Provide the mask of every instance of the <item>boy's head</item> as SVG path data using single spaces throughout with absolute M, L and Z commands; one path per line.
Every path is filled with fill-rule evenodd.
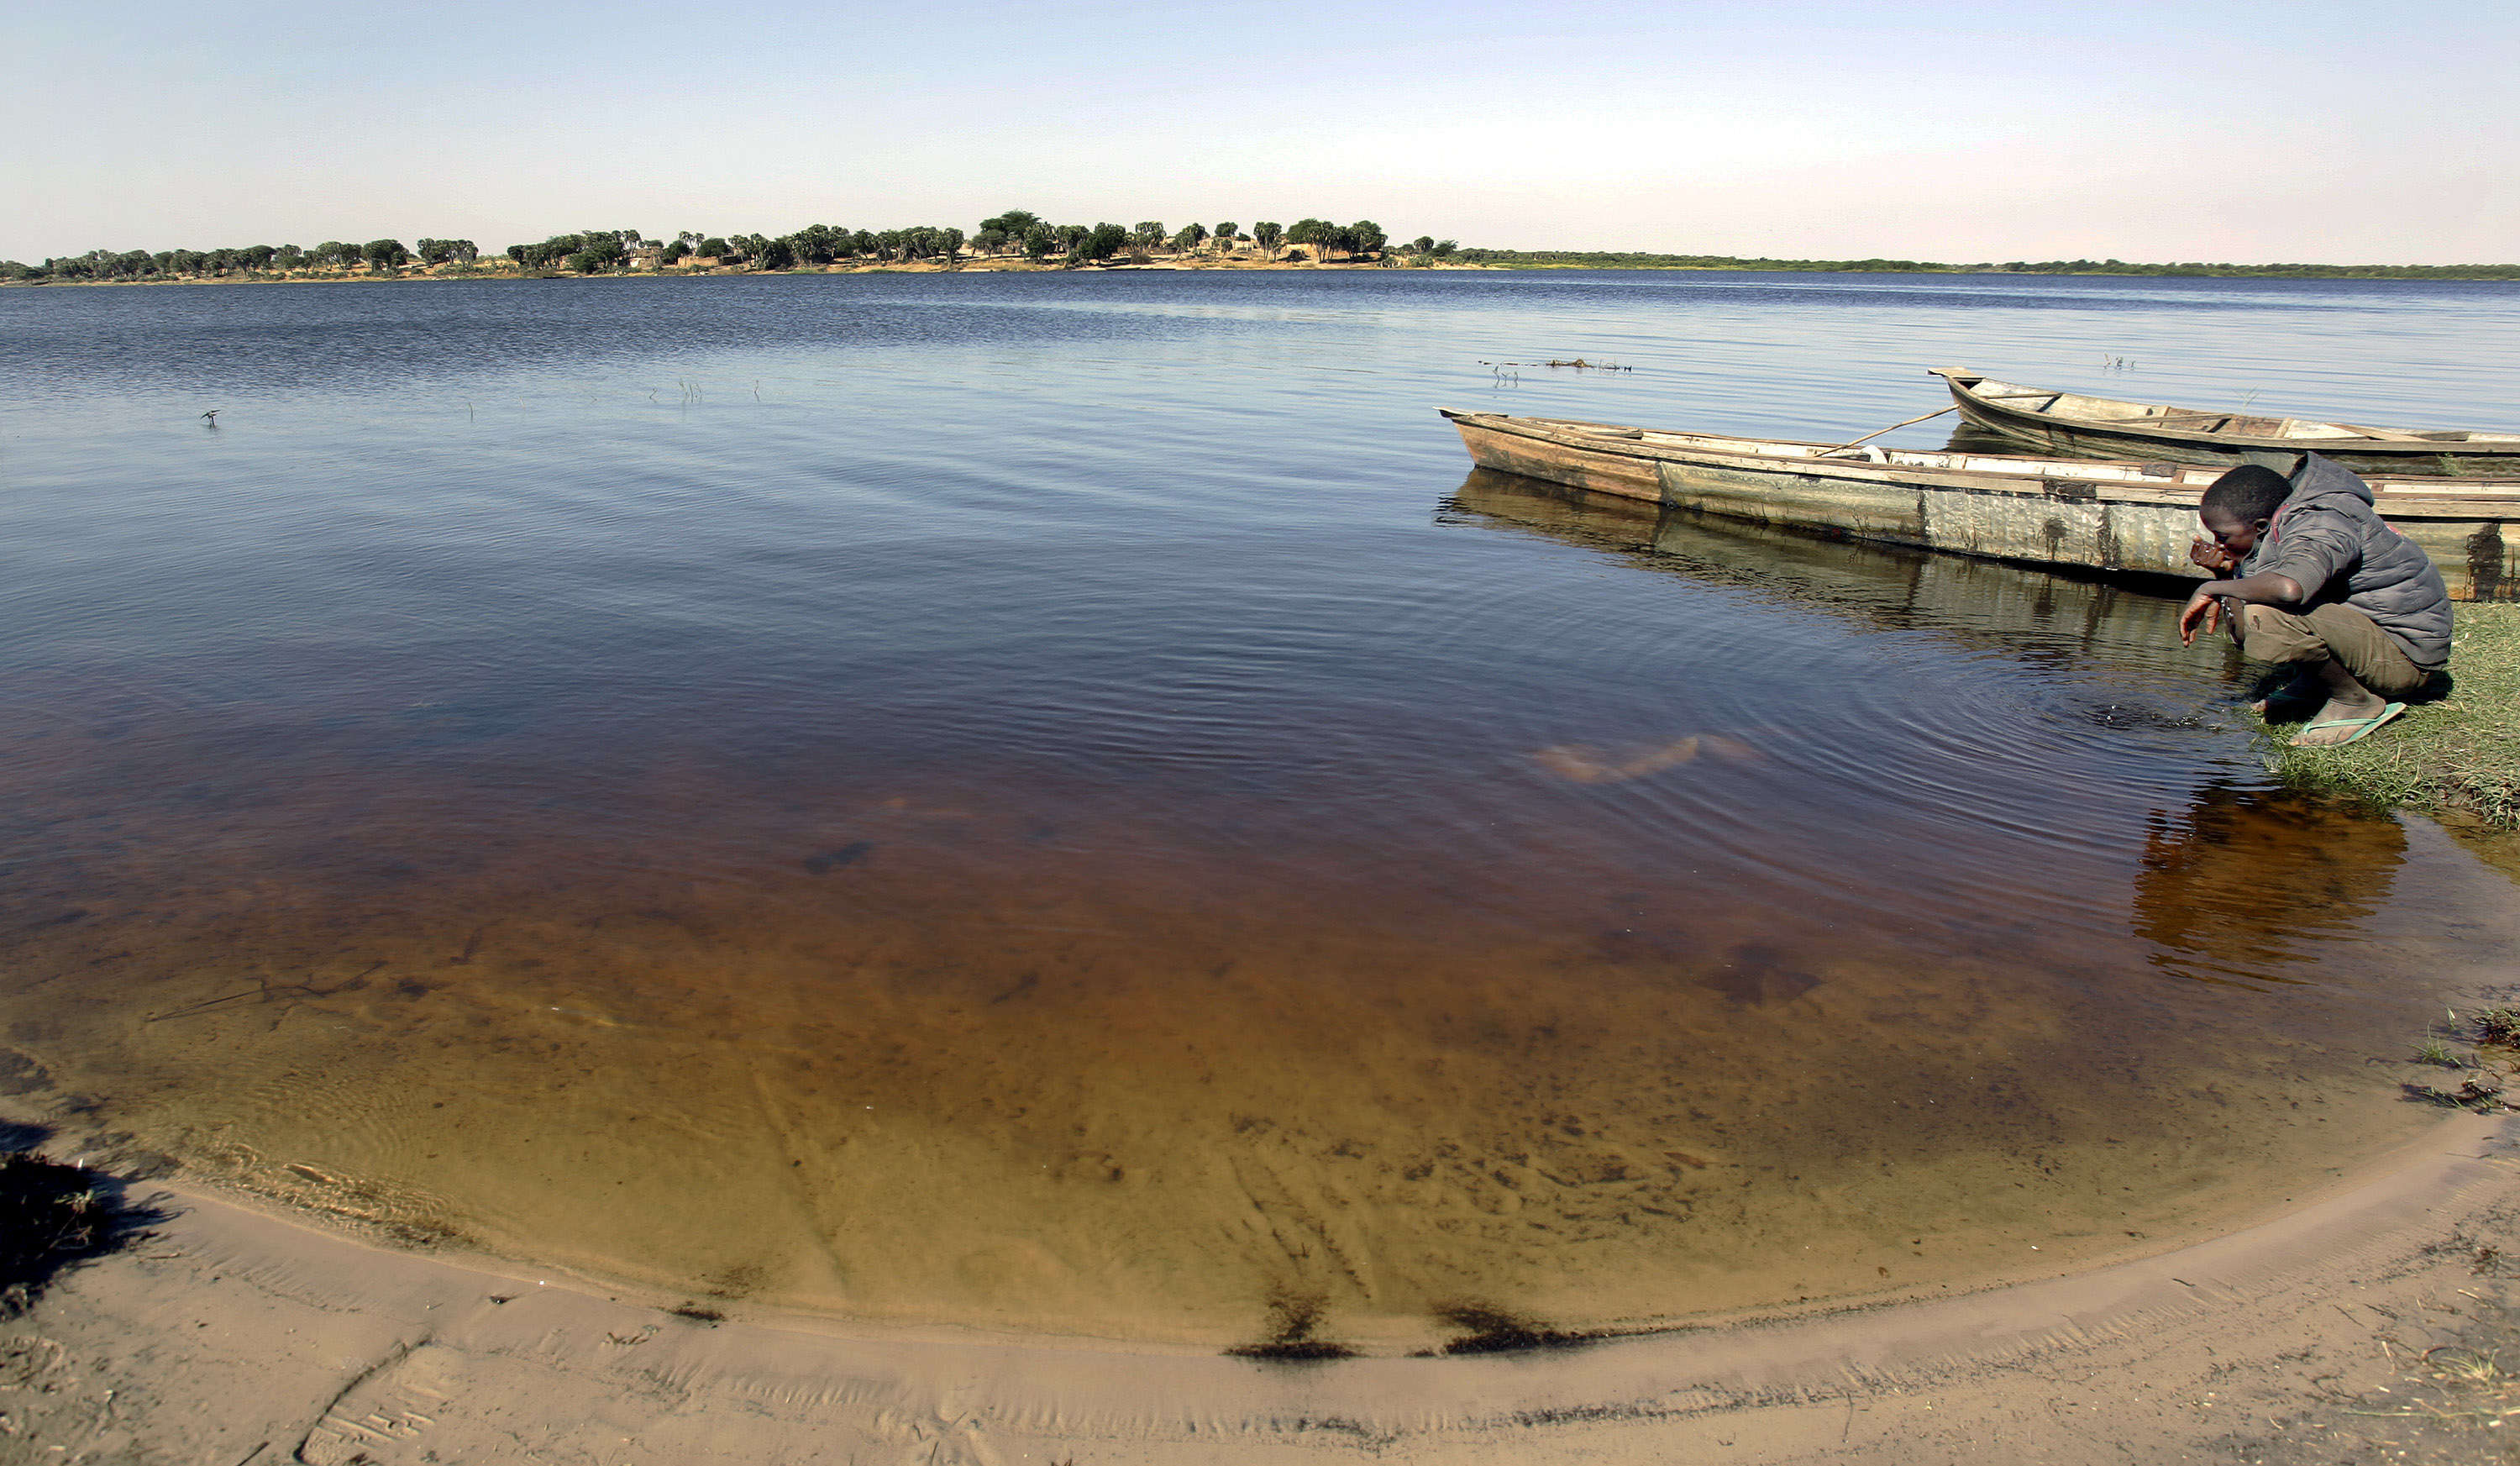
M 2204 493 L 2200 505 L 2200 518 L 2208 533 L 2226 550 L 2240 557 L 2248 554 L 2293 487 L 2285 477 L 2266 467 L 2254 464 L 2238 466 L 2217 479 Z

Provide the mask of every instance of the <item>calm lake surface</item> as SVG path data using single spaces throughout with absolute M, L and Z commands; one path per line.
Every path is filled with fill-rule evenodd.
M 1473 476 L 1437 404 L 1782 435 L 1848 438 L 1941 404 L 1940 365 L 2138 396 L 2394 424 L 2519 428 L 2520 289 L 2484 285 L 1701 274 L 811 275 L 797 278 L 1 291 L 0 1082 L 29 1112 L 83 1115 L 217 1185 L 670 1293 L 905 1320 L 1229 1345 L 1309 1333 L 1372 1349 L 1421 1348 L 1508 1316 L 1553 1328 L 1616 1326 L 1966 1286 L 2149 1249 L 2277 1205 L 2420 1129 L 2395 1069 L 2450 995 L 2514 964 L 2511 890 L 2428 827 L 2318 806 L 2272 788 L 2232 710 L 2242 671 L 2220 648 L 2176 646 L 2172 603 L 1999 567 L 1754 532 Z

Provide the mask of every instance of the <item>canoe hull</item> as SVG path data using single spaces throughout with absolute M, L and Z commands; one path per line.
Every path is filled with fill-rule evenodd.
M 1888 454 L 1883 462 L 1817 457 L 1822 445 L 1787 443 L 1447 412 L 1478 466 L 1558 484 L 1767 525 L 2030 565 L 2127 576 L 2198 578 L 2185 554 L 2198 529 L 2195 503 L 2216 472 L 2210 467 L 2013 458 L 1951 452 Z M 2401 481 L 2379 483 L 2384 518 L 2432 555 L 2456 600 L 2520 599 L 2520 533 L 2504 533 L 2505 519 L 2520 519 L 2520 482 Z
M 1609 449 L 1588 453 L 1557 439 L 1508 431 L 1476 416 L 1449 414 L 1476 465 L 1568 486 L 1658 502 L 1664 497 L 1655 458 L 1627 454 Z
M 1964 421 L 2004 440 L 2062 456 L 2159 460 L 2227 468 L 2275 455 L 2317 451 L 2358 473 L 2449 478 L 2520 477 L 2520 436 L 2364 429 L 2234 412 L 2202 412 L 2022 387 L 1956 369 L 1939 369 Z
M 2111 502 L 2053 493 L 2038 494 L 1917 482 L 1868 482 L 1815 472 L 1707 463 L 1667 463 L 1660 467 L 1663 503 L 1775 526 L 1823 529 L 1853 537 L 1980 557 L 2136 575 L 2188 576 L 2196 573 L 2185 553 L 2198 527 L 2193 507 Z

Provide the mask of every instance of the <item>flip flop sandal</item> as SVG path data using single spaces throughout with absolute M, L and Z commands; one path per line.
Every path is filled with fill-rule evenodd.
M 2350 728 L 2355 730 L 2346 737 L 2333 742 L 2310 744 L 2302 742 L 2299 736 L 2290 742 L 2293 747 L 2338 748 L 2360 741 L 2406 710 L 2406 704 L 2391 703 L 2385 706 L 2380 713 L 2362 719 L 2336 719 L 2310 723 L 2300 731 L 2304 735 L 2316 730 L 2334 728 Z

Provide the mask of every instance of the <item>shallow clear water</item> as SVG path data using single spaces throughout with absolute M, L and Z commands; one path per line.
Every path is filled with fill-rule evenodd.
M 1586 1327 L 1962 1285 L 2143 1247 L 2275 1202 L 2421 1123 L 2367 1060 L 2398 1055 L 2453 987 L 2512 958 L 2508 892 L 2431 835 L 2273 792 L 2228 710 L 2240 668 L 2170 636 L 2171 603 L 2018 571 L 1661 518 L 1468 472 L 1437 404 L 1802 436 L 1854 435 L 1938 405 L 1937 364 L 2199 404 L 2231 398 L 2347 420 L 2508 428 L 2518 293 L 2496 285 L 1396 272 L 1388 275 L 925 276 L 0 292 L 0 525 L 13 572 L 0 588 L 0 1016 L 30 1102 L 83 1108 L 207 1176 L 342 1214 L 669 1289 L 900 1318 L 1246 1343 L 1312 1311 L 1326 1337 L 1406 1348 L 1478 1314 Z M 1582 355 L 1631 372 L 1494 366 Z

